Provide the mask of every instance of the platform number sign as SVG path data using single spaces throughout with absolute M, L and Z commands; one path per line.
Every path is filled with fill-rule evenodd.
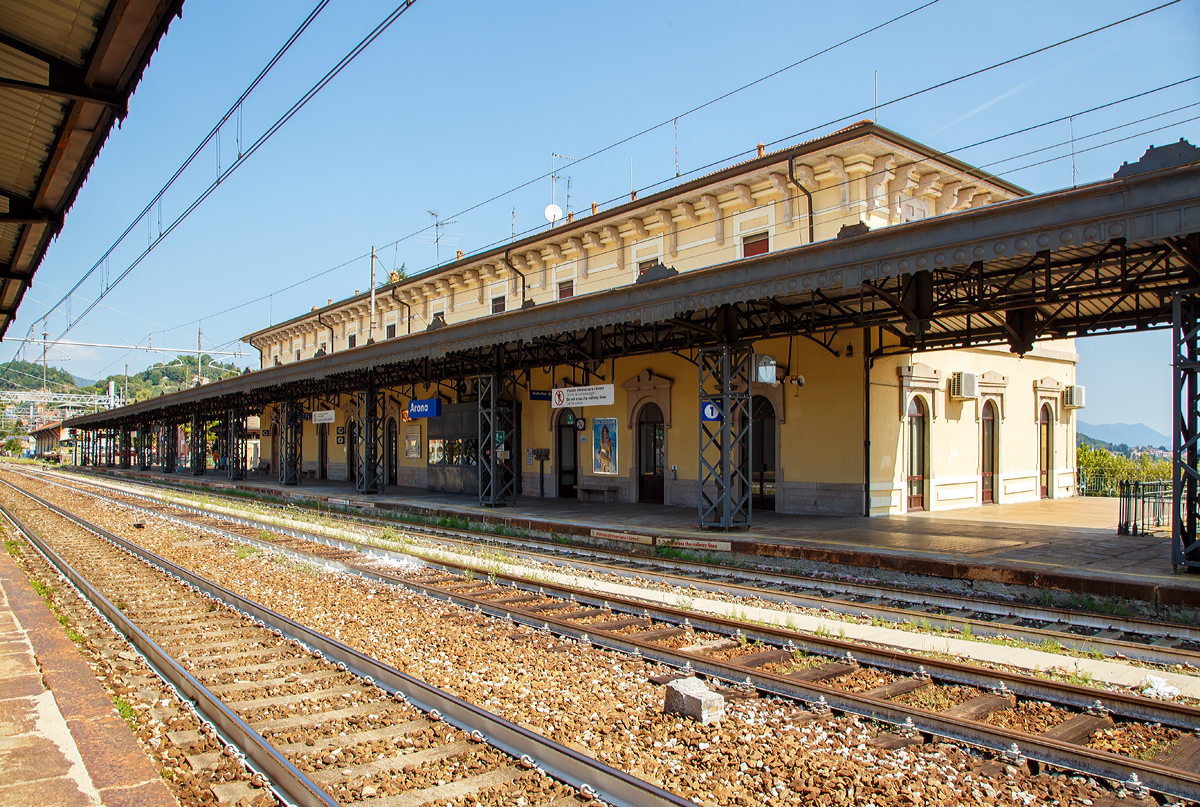
M 718 405 L 712 402 L 701 402 L 701 419 L 705 422 L 720 422 L 722 419 L 722 410 Z

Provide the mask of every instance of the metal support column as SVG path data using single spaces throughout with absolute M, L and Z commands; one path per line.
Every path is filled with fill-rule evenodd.
M 486 375 L 478 377 L 479 469 L 479 500 L 481 505 L 496 507 L 514 505 L 517 490 L 514 446 L 516 442 L 514 407 L 516 397 L 515 378 L 511 375 Z
M 105 430 L 104 449 L 104 463 L 106 467 L 113 467 L 116 465 L 117 441 L 117 432 L 115 428 L 109 428 Z
M 302 402 L 293 399 L 285 401 L 281 406 L 280 424 L 277 434 L 281 434 L 279 474 L 279 482 L 284 485 L 298 485 L 300 481 L 303 422 Z
M 700 463 L 698 520 L 700 528 L 728 530 L 748 528 L 752 521 L 750 472 L 751 464 L 751 376 L 754 356 L 752 347 L 747 345 L 723 346 L 699 349 L 699 396 L 702 415 L 699 434 L 699 457 Z
M 1173 402 L 1174 406 L 1173 459 L 1172 564 L 1177 568 L 1200 569 L 1200 544 L 1197 540 L 1197 527 L 1200 514 L 1200 446 L 1200 389 L 1198 375 L 1200 368 L 1200 294 L 1176 293 L 1173 302 Z
M 356 394 L 356 460 L 357 464 L 356 489 L 359 494 L 374 494 L 382 492 L 383 484 L 384 399 L 384 395 L 372 379 L 370 386 Z
M 159 457 L 160 455 L 163 474 L 175 473 L 178 460 L 177 456 L 178 438 L 178 426 L 172 421 L 168 421 L 162 424 Z
M 127 469 L 131 468 L 131 457 L 132 451 L 131 438 L 132 436 L 129 426 L 121 426 L 118 431 L 119 437 L 119 467 L 123 469 Z
M 151 441 L 148 425 L 144 423 L 140 423 L 136 428 L 136 433 L 134 442 L 135 468 L 140 471 L 146 471 L 149 465 L 149 457 Z
M 193 414 L 191 420 L 190 460 L 192 476 L 205 475 L 207 460 L 207 420 L 198 414 Z
M 228 430 L 227 438 L 228 450 L 228 463 L 229 479 L 234 480 L 243 480 L 246 476 L 247 452 L 246 419 L 241 409 L 232 408 L 227 411 L 226 419 Z

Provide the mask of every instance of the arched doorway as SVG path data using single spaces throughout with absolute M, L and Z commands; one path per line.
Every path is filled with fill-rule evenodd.
M 329 425 L 325 423 L 321 423 L 316 425 L 317 439 L 317 478 L 323 480 L 328 479 L 328 445 Z
M 751 407 L 752 418 L 751 427 L 751 465 L 752 509 L 775 511 L 777 461 L 776 452 L 776 433 L 777 425 L 775 409 L 765 396 L 757 395 L 752 398 Z
M 1049 404 L 1044 404 L 1041 409 L 1039 421 L 1039 449 L 1040 483 L 1040 498 L 1050 498 L 1052 486 L 1051 480 L 1053 469 L 1053 437 L 1052 412 Z
M 922 399 L 918 396 L 914 396 L 909 405 L 907 415 L 908 426 L 907 485 L 907 511 L 919 511 L 924 509 L 925 480 L 927 475 L 927 428 L 926 409 Z
M 569 409 L 562 409 L 557 418 L 557 449 L 556 466 L 558 477 L 558 497 L 577 498 L 576 490 L 578 467 L 577 440 L 575 423 L 576 419 L 574 412 Z
M 398 485 L 398 425 L 395 418 L 388 418 L 385 436 L 385 484 Z
M 663 414 L 659 406 L 651 402 L 642 407 L 638 417 L 638 478 L 639 502 L 663 504 L 664 500 L 665 456 L 665 426 Z
M 987 505 L 995 502 L 995 473 L 997 464 L 997 455 L 996 410 L 993 402 L 989 400 L 984 403 L 981 421 L 981 501 Z

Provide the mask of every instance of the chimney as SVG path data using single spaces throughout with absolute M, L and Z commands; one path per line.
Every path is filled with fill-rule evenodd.
M 637 201 L 637 194 L 636 189 L 635 191 L 631 191 L 631 201 Z
M 327 305 L 331 305 L 332 304 L 332 300 L 333 299 L 329 298 L 327 300 Z
M 573 221 L 574 217 L 574 213 L 572 212 L 568 212 L 567 215 L 567 219 L 568 223 L 574 222 Z
M 460 248 L 460 250 L 457 250 L 457 260 L 461 260 L 463 257 L 463 252 Z
M 359 289 L 356 288 L 354 291 L 354 295 L 357 296 L 359 295 Z
M 598 212 L 598 205 L 595 201 L 592 204 L 592 215 L 596 215 Z
M 761 157 L 765 156 L 765 144 L 761 142 L 757 146 L 757 156 Z

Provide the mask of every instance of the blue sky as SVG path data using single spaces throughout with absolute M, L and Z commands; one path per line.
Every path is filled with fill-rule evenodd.
M 239 336 L 368 287 L 370 247 L 380 246 L 381 272 L 403 262 L 413 272 L 435 264 L 434 245 L 416 234 L 432 222 L 429 210 L 456 219 L 442 254 L 475 250 L 544 224 L 542 211 L 552 198 L 549 178 L 464 214 L 454 215 L 549 171 L 553 153 L 582 157 L 913 8 L 922 2 L 837 4 L 773 3 L 610 4 L 418 2 L 225 182 L 65 338 L 80 341 L 195 347 L 199 322 L 205 348 L 236 349 Z M 874 101 L 876 71 L 881 102 L 1105 24 L 1158 4 L 939 1 L 910 17 L 598 156 L 563 168 L 555 198 L 575 210 L 618 198 L 637 188 L 673 180 L 677 164 L 684 175 L 809 130 L 808 138 L 863 117 Z M 104 253 L 312 8 L 312 3 L 191 0 L 160 46 L 131 102 L 130 116 L 109 139 L 8 334 L 41 333 L 46 309 Z M 878 111 L 881 124 L 938 149 L 949 150 L 1200 74 L 1200 1 L 1186 0 L 1131 23 Z M 1149 145 L 1200 137 L 1199 107 L 1170 112 L 1200 101 L 1200 80 L 1095 113 L 957 153 L 1037 193 L 1109 177 L 1123 161 L 1135 161 Z M 1088 422 L 1141 421 L 1165 433 L 1170 423 L 1169 335 L 1165 333 L 1080 339 L 1079 382 L 1088 386 Z M 240 139 L 244 149 L 393 8 L 392 3 L 334 0 L 243 106 Z M 64 347 L 49 359 L 79 376 L 93 377 L 144 367 L 155 358 L 122 350 Z M 166 227 L 216 175 L 219 156 L 211 145 L 164 198 L 160 214 Z M 109 276 L 122 272 L 158 229 L 158 209 L 109 258 Z M 226 168 L 239 151 L 236 119 L 220 136 L 220 164 Z M 71 305 L 75 317 L 103 286 L 102 270 L 81 288 Z M 65 310 L 50 313 L 45 328 L 54 338 L 66 325 Z M 1078 155 L 1016 172 L 1021 166 L 1068 154 L 1073 133 Z M 1093 150 L 1083 149 L 1164 126 L 1168 128 Z M 1093 137 L 1093 133 L 1159 114 L 1147 121 Z M 280 290 L 324 271 L 322 276 L 289 291 Z

